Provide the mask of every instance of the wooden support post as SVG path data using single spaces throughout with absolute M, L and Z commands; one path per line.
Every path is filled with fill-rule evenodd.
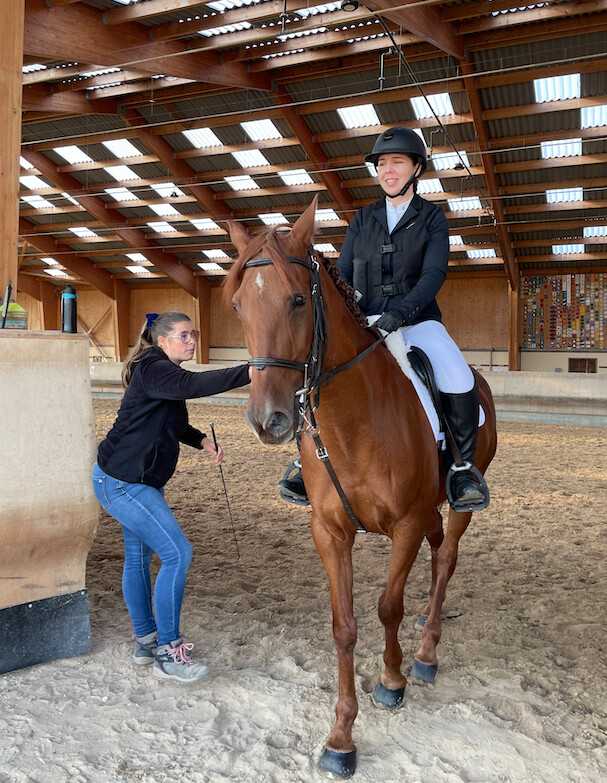
M 0 188 L 0 213 L 2 224 L 0 235 L 0 298 L 3 298 L 9 281 L 14 289 L 11 297 L 15 298 L 17 290 L 18 256 L 18 222 L 19 164 L 21 133 L 22 74 L 24 29 L 25 0 L 10 0 L 10 2 L 0 2 Z
M 40 291 L 41 321 L 43 330 L 59 330 L 60 326 L 59 309 L 59 297 L 58 290 L 52 285 L 43 281 L 39 281 Z
M 211 287 L 209 281 L 201 276 L 196 276 L 197 290 L 197 312 L 196 314 L 197 326 L 200 332 L 200 339 L 197 347 L 196 358 L 197 362 L 203 364 L 209 364 L 210 348 L 210 328 L 211 320 L 210 316 L 211 306 Z
M 113 311 L 114 338 L 115 354 L 115 361 L 124 361 L 128 355 L 129 347 L 130 323 L 130 288 L 124 281 L 114 278 L 114 298 L 112 303 Z
M 508 357 L 508 371 L 520 371 L 520 348 L 522 344 L 522 323 L 519 292 L 519 284 L 514 291 L 510 286 L 508 290 L 509 298 L 509 334 Z M 520 275 L 517 282 L 520 283 Z

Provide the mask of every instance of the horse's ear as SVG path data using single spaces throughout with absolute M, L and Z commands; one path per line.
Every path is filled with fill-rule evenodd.
M 241 255 L 250 242 L 252 238 L 246 229 L 241 223 L 234 221 L 227 221 L 227 227 L 232 243 Z
M 315 216 L 318 200 L 318 195 L 315 195 L 314 199 L 307 209 L 302 214 L 294 224 L 288 237 L 288 241 L 292 255 L 305 255 L 305 250 L 310 244 L 314 235 L 315 221 Z

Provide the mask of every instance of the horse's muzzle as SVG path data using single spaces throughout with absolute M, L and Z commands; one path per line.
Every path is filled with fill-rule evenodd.
M 293 414 L 287 411 L 275 410 L 257 411 L 248 406 L 246 416 L 249 425 L 262 443 L 266 445 L 279 445 L 287 442 L 293 439 L 294 435 L 294 429 Z

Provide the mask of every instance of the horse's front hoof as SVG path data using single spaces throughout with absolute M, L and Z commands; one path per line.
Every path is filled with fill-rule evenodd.
M 390 689 L 386 687 L 380 682 L 378 682 L 372 695 L 372 702 L 378 707 L 383 709 L 394 710 L 400 707 L 404 700 L 405 688 Z
M 429 684 L 433 683 L 436 678 L 438 669 L 438 665 L 434 665 L 426 664 L 414 659 L 409 675 L 410 679 L 415 679 L 423 682 Z
M 422 614 L 420 614 L 415 625 L 416 630 L 422 630 L 424 627 L 428 619 L 428 615 Z
M 325 747 L 318 763 L 318 771 L 324 777 L 330 779 L 345 779 L 349 778 L 355 773 L 356 767 L 356 750 L 344 752 L 333 750 Z

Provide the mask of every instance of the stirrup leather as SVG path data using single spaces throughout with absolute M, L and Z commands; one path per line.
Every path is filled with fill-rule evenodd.
M 454 463 L 448 470 L 446 478 L 446 491 L 448 500 L 452 509 L 457 512 L 469 512 L 482 510 L 488 506 L 490 501 L 490 493 L 486 482 L 483 476 L 477 468 L 471 462 L 463 462 L 465 463 L 457 467 Z M 459 501 L 453 497 L 452 487 L 453 479 L 456 474 L 463 471 L 469 471 L 476 479 L 479 485 L 479 490 L 483 493 L 484 497 L 474 501 Z

